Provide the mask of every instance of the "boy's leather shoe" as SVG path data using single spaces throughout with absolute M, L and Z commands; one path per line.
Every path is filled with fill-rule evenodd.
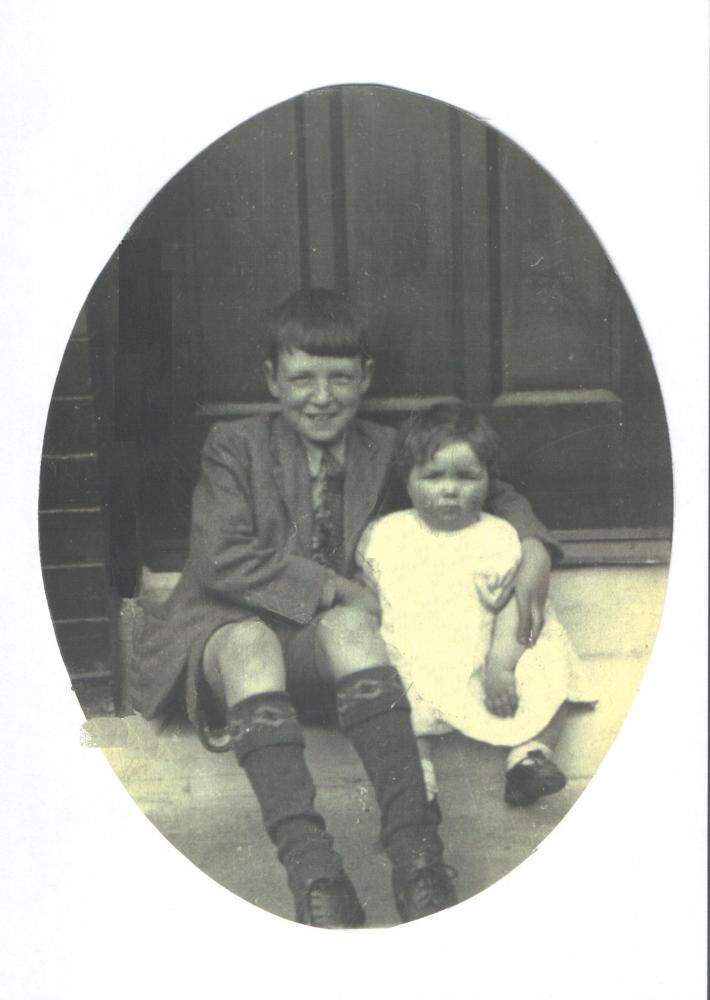
M 323 878 L 310 881 L 303 889 L 296 894 L 296 921 L 302 924 L 325 928 L 359 928 L 365 924 L 365 914 L 351 881 L 346 875 L 342 874 L 336 878 Z
M 526 757 L 507 772 L 504 798 L 507 804 L 514 806 L 525 806 L 533 803 L 543 796 L 559 792 L 566 784 L 567 778 L 554 762 L 539 750 L 533 750 L 528 753 Z
M 396 907 L 403 922 L 409 922 L 429 915 L 456 904 L 458 900 L 451 880 L 456 875 L 455 871 L 441 861 L 427 864 L 424 860 L 420 863 L 394 867 L 392 873 L 392 882 Z

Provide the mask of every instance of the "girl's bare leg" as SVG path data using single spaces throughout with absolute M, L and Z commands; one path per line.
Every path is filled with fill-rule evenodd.
M 429 803 L 438 797 L 438 787 L 435 770 L 432 758 L 432 752 L 430 740 L 424 736 L 417 736 L 417 748 L 419 753 L 427 796 Z

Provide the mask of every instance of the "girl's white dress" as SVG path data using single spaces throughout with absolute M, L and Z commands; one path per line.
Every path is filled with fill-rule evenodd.
M 484 704 L 483 671 L 491 642 L 496 610 L 509 596 L 522 554 L 517 534 L 508 522 L 485 513 L 471 526 L 455 532 L 437 532 L 427 526 L 414 509 L 389 515 L 367 528 L 358 548 L 358 564 L 379 594 L 382 611 L 381 633 L 408 692 L 416 735 L 437 734 L 457 730 L 474 739 L 494 745 L 515 746 L 538 736 L 564 701 L 595 701 L 574 649 L 549 605 L 545 625 L 535 646 L 524 652 L 515 670 L 519 704 L 515 716 L 501 719 L 488 711 Z

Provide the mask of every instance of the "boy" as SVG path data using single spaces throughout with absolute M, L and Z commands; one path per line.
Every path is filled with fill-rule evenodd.
M 189 557 L 178 585 L 158 617 L 147 620 L 131 682 L 134 706 L 149 719 L 161 713 L 176 687 L 184 691 L 189 716 L 207 738 L 224 725 L 261 807 L 264 823 L 285 868 L 298 922 L 325 927 L 358 927 L 364 924 L 364 912 L 315 804 L 315 789 L 304 758 L 304 742 L 298 719 L 335 718 L 355 748 L 372 783 L 381 811 L 381 839 L 390 859 L 395 903 L 403 922 L 415 919 L 456 903 L 437 828 L 439 819 L 428 805 L 406 696 L 379 634 L 378 608 L 370 592 L 351 578 L 356 544 L 367 523 L 386 509 L 394 430 L 358 419 L 358 407 L 371 382 L 373 364 L 361 330 L 344 298 L 328 290 L 299 290 L 282 304 L 272 317 L 270 351 L 265 367 L 269 391 L 279 404 L 280 414 L 215 425 L 205 442 L 201 475 L 193 499 Z M 534 639 L 541 624 L 549 568 L 548 537 L 523 498 L 500 482 L 492 487 L 493 510 L 513 523 L 527 548 L 518 584 L 523 630 Z

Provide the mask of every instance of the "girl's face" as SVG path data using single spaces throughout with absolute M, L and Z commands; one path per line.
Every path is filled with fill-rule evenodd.
M 439 449 L 429 460 L 412 468 L 407 481 L 407 489 L 413 505 L 424 522 L 431 528 L 438 531 L 455 531 L 469 526 L 478 520 L 488 492 L 489 478 L 487 468 L 481 463 L 468 443 L 459 441 L 448 444 Z

